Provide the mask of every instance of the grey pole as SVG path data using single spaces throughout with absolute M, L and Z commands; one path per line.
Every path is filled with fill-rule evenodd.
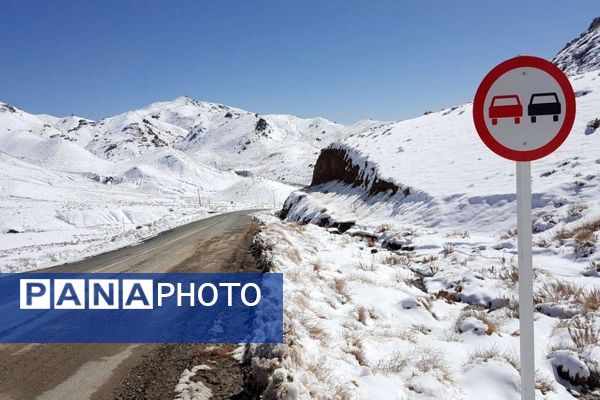
M 517 219 L 519 280 L 518 284 L 519 300 L 519 320 L 520 326 L 521 396 L 521 400 L 535 400 L 535 369 L 534 324 L 532 246 L 531 171 L 531 162 L 516 162 L 517 196 Z

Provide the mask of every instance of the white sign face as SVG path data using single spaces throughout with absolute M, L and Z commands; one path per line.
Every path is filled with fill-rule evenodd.
M 495 140 L 507 148 L 519 151 L 533 150 L 547 145 L 558 133 L 564 121 L 564 113 L 565 97 L 560 87 L 551 75 L 539 69 L 526 67 L 511 70 L 499 77 L 492 85 L 485 98 L 484 105 L 484 120 L 489 131 Z

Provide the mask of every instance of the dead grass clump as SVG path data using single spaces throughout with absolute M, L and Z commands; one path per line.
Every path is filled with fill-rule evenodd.
M 288 259 L 296 264 L 300 264 L 300 263 L 302 259 L 300 253 L 297 248 L 292 248 L 288 250 L 287 254 L 286 254 Z
M 442 254 L 444 258 L 455 252 L 455 247 L 450 244 L 444 244 L 443 247 Z
M 469 363 L 482 362 L 487 362 L 493 359 L 503 360 L 513 367 L 515 370 L 520 371 L 520 362 L 517 355 L 513 353 L 505 351 L 500 351 L 495 347 L 491 347 L 487 349 L 478 349 L 469 356 Z
M 580 226 L 573 229 L 574 232 L 579 229 L 585 229 L 590 230 L 594 232 L 600 230 L 600 218 L 595 218 L 597 219 L 593 219 L 583 222 Z
M 518 267 L 515 263 L 511 263 L 511 265 L 504 267 L 498 268 L 497 274 L 498 278 L 503 280 L 503 281 L 515 284 L 519 282 L 519 272 Z
M 311 263 L 314 272 L 318 272 L 323 270 L 323 264 L 321 260 L 316 260 Z
M 597 238 L 594 233 L 600 229 L 600 218 L 597 218 L 586 221 L 575 227 L 569 230 L 561 229 L 554 234 L 554 239 L 559 241 L 562 244 L 565 240 L 573 238 L 580 241 L 591 241 L 594 245 L 597 241 Z M 579 236 L 579 239 L 576 237 Z
M 594 320 L 590 318 L 580 317 L 578 318 L 573 318 L 567 329 L 570 337 L 579 352 L 581 352 L 587 347 L 591 345 L 597 345 L 600 341 L 600 329 L 596 328 L 594 324 Z
M 370 314 L 368 310 L 363 306 L 359 306 L 357 310 L 357 320 L 363 324 L 364 325 L 366 325 L 368 320 L 370 319 Z
M 594 253 L 598 239 L 593 230 L 583 227 L 579 227 L 574 230 L 574 247 L 576 254 L 585 257 L 590 255 Z
M 576 203 L 569 206 L 567 213 L 568 216 L 573 219 L 578 218 L 582 215 L 583 211 L 587 210 L 588 208 L 589 207 L 585 204 L 581 203 Z
M 317 362 L 309 364 L 306 368 L 307 371 L 313 373 L 324 389 L 329 393 L 329 397 L 339 400 L 352 400 L 356 396 L 349 383 L 344 383 L 340 382 L 338 377 L 336 377 L 332 370 L 323 365 L 323 363 Z
M 387 224 L 381 224 L 383 225 L 379 225 L 376 229 L 376 232 L 379 233 L 383 233 L 388 231 L 391 229 L 391 225 Z
M 342 303 L 345 303 L 351 300 L 351 295 L 350 295 L 346 279 L 339 278 L 335 278 L 334 281 L 334 287 L 336 291 L 342 298 Z
M 361 348 L 350 348 L 346 350 L 346 352 L 352 355 L 357 361 L 359 365 L 364 366 L 368 366 L 368 361 L 365 354 L 363 349 Z
M 588 291 L 583 291 L 575 297 L 575 301 L 581 305 L 584 312 L 587 313 L 598 311 L 600 310 L 600 289 L 596 288 Z
M 586 268 L 583 272 L 584 277 L 585 276 L 600 276 L 600 262 L 590 260 L 587 267 Z
M 504 315 L 509 318 L 519 318 L 519 305 L 518 301 L 514 298 L 506 298 L 506 297 L 501 299 L 502 306 L 501 307 L 504 311 Z
M 535 245 L 542 248 L 549 248 L 551 245 L 551 241 L 545 238 L 540 238 L 535 241 Z
M 375 264 L 371 262 L 360 261 L 358 265 L 359 269 L 366 272 L 375 272 L 376 270 L 377 269 Z
M 387 255 L 380 261 L 384 263 L 384 264 L 391 265 L 400 265 L 409 266 L 411 262 L 409 257 L 406 255 L 401 255 L 392 253 Z
M 468 258 L 465 258 L 461 259 L 455 255 L 451 257 L 450 262 L 451 264 L 456 265 L 466 266 L 468 261 Z
M 536 371 L 535 384 L 535 388 L 540 391 L 544 396 L 550 392 L 555 392 L 555 383 L 554 379 L 550 376 L 546 374 L 542 373 Z
M 516 228 L 514 228 L 508 230 L 500 236 L 500 239 L 504 240 L 508 240 L 517 237 L 518 233 Z
M 460 330 L 462 324 L 466 319 L 471 317 L 475 318 L 485 324 L 487 327 L 485 334 L 489 336 L 498 330 L 499 327 L 497 322 L 493 320 L 487 312 L 468 307 L 465 307 L 459 315 L 456 321 L 454 326 L 456 332 L 462 333 Z
M 431 333 L 432 331 L 431 329 L 426 326 L 422 324 L 414 324 L 410 327 L 416 332 L 418 332 L 424 335 L 427 335 Z
M 453 237 L 464 238 L 462 239 L 471 237 L 470 236 L 470 232 L 466 230 L 456 230 L 447 233 L 446 237 L 451 238 Z
M 396 352 L 379 361 L 374 368 L 375 371 L 387 374 L 395 374 L 403 372 L 407 368 L 412 365 L 421 373 L 426 373 L 433 370 L 442 373 L 442 379 L 448 382 L 453 382 L 450 376 L 449 369 L 441 352 L 427 348 L 419 348 L 406 353 Z
M 419 262 L 424 265 L 433 263 L 433 262 L 438 260 L 438 256 L 436 255 L 432 255 L 428 256 L 425 256 L 418 261 Z
M 445 290 L 439 290 L 435 295 L 437 299 L 442 299 L 446 301 L 446 303 L 452 304 L 460 301 L 460 297 L 458 293 L 454 292 L 449 292 Z
M 574 284 L 566 281 L 554 281 L 556 282 L 543 283 L 534 294 L 534 301 L 536 304 L 549 303 L 559 303 L 569 300 L 573 300 L 582 295 L 582 289 Z
M 304 226 L 299 224 L 295 222 L 288 222 L 286 225 L 290 230 L 295 232 L 298 233 L 302 233 L 304 229 Z
M 330 337 L 323 329 L 323 328 L 316 324 L 312 323 L 311 324 L 305 325 L 305 327 L 309 335 L 312 339 L 317 340 L 321 342 L 327 341 Z
M 561 244 L 563 244 L 565 240 L 570 239 L 572 236 L 571 232 L 563 228 L 561 228 L 555 232 L 555 233 L 552 239 L 557 241 Z

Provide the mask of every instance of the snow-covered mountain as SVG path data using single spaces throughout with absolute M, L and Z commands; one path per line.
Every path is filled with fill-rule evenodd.
M 5 210 L 0 228 L 0 268 L 29 269 L 31 261 L 37 266 L 50 264 L 97 252 L 126 226 L 154 226 L 146 233 L 167 228 L 220 207 L 272 207 L 281 203 L 297 185 L 309 184 L 314 164 L 322 148 L 377 122 L 363 121 L 348 128 L 322 118 L 304 119 L 287 115 L 262 115 L 219 104 L 195 101 L 186 96 L 171 101 L 154 103 L 144 108 L 96 121 L 76 116 L 60 118 L 48 115 L 33 115 L 6 103 L 0 103 L 0 183 L 0 198 Z M 89 246 L 66 245 L 79 250 L 51 256 L 42 249 L 56 248 L 53 238 L 63 238 L 62 243 L 80 243 L 82 235 L 88 237 Z M 23 252 L 23 246 L 34 243 L 39 252 Z M 109 247 L 116 247 L 122 241 L 112 241 Z M 136 228 L 135 237 L 144 234 Z
M 596 17 L 591 23 L 587 31 L 583 33 L 577 38 L 567 44 L 556 56 L 553 60 L 555 64 L 569 75 L 573 75 L 595 70 L 600 69 L 600 17 Z

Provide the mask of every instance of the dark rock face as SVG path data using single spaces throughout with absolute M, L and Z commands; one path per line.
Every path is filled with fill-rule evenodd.
M 599 27 L 600 27 L 600 17 L 596 17 L 592 22 L 589 27 L 588 30 L 589 31 L 593 30 Z
M 340 181 L 353 186 L 362 186 L 366 187 L 369 183 L 365 179 L 359 167 L 352 162 L 344 149 L 326 148 L 321 151 L 314 168 L 311 185 L 317 185 L 333 181 Z M 399 186 L 391 182 L 376 178 L 370 183 L 369 192 L 372 194 L 389 191 L 394 194 L 399 190 Z
M 260 118 L 257 122 L 255 128 L 256 131 L 259 132 L 263 132 L 267 129 L 268 125 L 267 121 L 263 118 Z

